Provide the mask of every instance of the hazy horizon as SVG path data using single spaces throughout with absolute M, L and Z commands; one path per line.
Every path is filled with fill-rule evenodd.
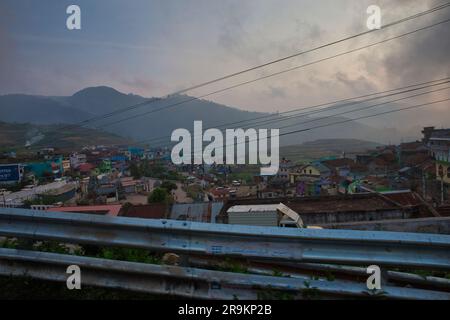
M 126 94 L 132 93 L 146 97 L 162 96 L 180 89 L 357 33 L 366 31 L 367 7 L 373 4 L 380 6 L 382 13 L 382 24 L 398 20 L 437 5 L 442 1 L 397 0 L 393 1 L 345 0 L 341 1 L 247 0 L 208 1 L 204 0 L 180 1 L 153 1 L 135 0 L 131 5 L 118 0 L 104 1 L 75 1 L 81 8 L 82 29 L 69 31 L 66 27 L 66 8 L 72 1 L 18 1 L 7 0 L 0 3 L 0 79 L 0 94 L 17 93 L 52 96 L 68 96 L 87 87 L 108 86 Z M 243 110 L 261 112 L 281 112 L 304 106 L 357 96 L 439 78 L 450 76 L 450 40 L 448 23 L 396 40 L 212 96 L 208 100 Z M 342 52 L 439 21 L 449 17 L 450 9 L 445 9 L 424 17 L 350 41 L 293 59 L 207 87 L 187 92 L 191 96 L 198 96 L 225 87 Z M 376 127 L 395 127 L 407 132 L 417 131 L 410 129 L 426 126 L 450 126 L 449 104 L 441 104 L 404 113 L 399 117 L 387 116 L 361 121 Z M 404 101 L 405 106 L 450 97 L 449 91 Z

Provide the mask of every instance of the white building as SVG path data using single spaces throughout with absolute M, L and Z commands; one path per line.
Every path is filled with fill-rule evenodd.
M 75 153 L 70 156 L 70 164 L 71 168 L 75 169 L 79 167 L 80 165 L 85 163 L 87 162 L 87 158 L 85 154 L 81 154 Z

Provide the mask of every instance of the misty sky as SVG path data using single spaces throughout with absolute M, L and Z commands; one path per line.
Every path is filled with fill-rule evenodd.
M 374 3 L 382 8 L 382 22 L 387 23 L 423 11 L 446 0 L 388 0 L 384 1 L 366 0 L 136 0 L 129 1 L 111 0 L 1 0 L 0 5 L 0 94 L 17 93 L 52 95 L 69 95 L 88 86 L 108 85 L 126 93 L 136 93 L 147 97 L 164 95 L 179 89 L 306 49 L 366 30 L 367 7 Z M 207 98 L 211 100 L 247 110 L 268 112 L 283 111 L 296 107 L 339 99 L 443 77 L 450 76 L 450 23 L 426 31 L 266 80 Z M 366 44 L 450 17 L 450 8 L 428 16 L 423 17 L 383 31 L 284 62 L 222 83 L 190 92 L 194 96 L 273 72 L 302 64 Z M 438 105 L 428 110 L 409 113 L 405 118 L 410 126 L 434 124 L 450 126 L 450 109 L 448 103 Z M 66 29 L 66 9 L 71 3 L 81 6 L 82 30 L 70 31 Z M 448 90 L 440 94 L 446 98 L 450 95 Z

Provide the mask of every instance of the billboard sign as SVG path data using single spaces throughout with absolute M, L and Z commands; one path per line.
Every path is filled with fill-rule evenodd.
M 9 165 L 0 165 L 0 183 L 11 182 L 16 182 L 20 180 L 20 166 L 17 164 L 13 164 Z

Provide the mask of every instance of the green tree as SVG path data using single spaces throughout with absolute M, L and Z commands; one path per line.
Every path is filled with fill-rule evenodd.
M 163 188 L 158 187 L 153 190 L 148 197 L 148 203 L 164 203 L 169 201 L 169 194 L 167 190 Z
M 166 189 L 169 193 L 173 190 L 177 190 L 178 187 L 177 186 L 175 183 L 169 181 L 165 181 L 159 186 L 162 188 Z
M 136 163 L 131 163 L 129 168 L 130 172 L 130 174 L 134 179 L 138 179 L 142 177 L 142 173 L 140 169 Z

